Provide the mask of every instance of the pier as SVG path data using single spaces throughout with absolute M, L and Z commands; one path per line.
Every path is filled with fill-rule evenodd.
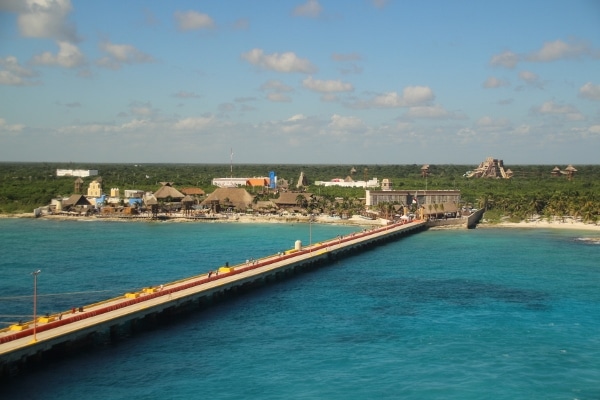
M 154 287 L 148 287 L 97 303 L 38 318 L 34 321 L 16 324 L 0 330 L 0 380 L 20 373 L 34 366 L 96 344 L 117 341 L 120 337 L 143 331 L 145 327 L 174 318 L 179 314 L 206 307 L 220 299 L 276 281 L 387 242 L 397 239 L 402 236 L 427 229 L 426 222 L 418 220 L 414 222 L 391 224 L 304 246 L 297 240 L 293 248 L 258 260 L 249 260 L 242 264 L 221 266 L 218 270 Z

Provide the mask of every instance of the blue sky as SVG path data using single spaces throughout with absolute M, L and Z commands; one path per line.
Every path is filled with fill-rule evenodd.
M 0 0 L 0 161 L 228 163 L 232 152 L 235 163 L 350 164 L 477 164 L 489 156 L 502 159 L 507 164 L 598 164 L 600 151 L 600 2 L 595 0 L 545 1 L 432 1 L 364 0 L 164 1 Z

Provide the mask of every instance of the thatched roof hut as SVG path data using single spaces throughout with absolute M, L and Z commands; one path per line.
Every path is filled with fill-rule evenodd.
M 243 211 L 252 206 L 254 197 L 243 188 L 218 188 L 213 193 L 209 194 L 205 200 L 201 202 L 201 205 L 209 207 L 216 202 L 222 207 L 231 207 L 238 210 Z
M 294 207 L 299 206 L 298 201 L 298 196 L 303 196 L 307 203 L 311 201 L 313 194 L 309 193 L 289 192 L 281 192 L 279 198 L 273 200 L 274 203 L 280 207 Z
M 173 187 L 171 182 L 160 182 L 164 185 L 154 193 L 154 197 L 158 200 L 163 200 L 170 199 L 173 201 L 181 201 L 185 196 L 185 195 Z

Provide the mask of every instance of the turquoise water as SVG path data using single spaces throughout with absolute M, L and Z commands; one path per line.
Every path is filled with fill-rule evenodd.
M 195 313 L 170 326 L 161 327 L 110 346 L 57 363 L 51 368 L 15 379 L 1 390 L 2 398 L 65 399 L 82 396 L 87 399 L 187 399 L 191 398 L 246 399 L 483 399 L 600 399 L 600 245 L 578 239 L 600 234 L 569 231 L 478 229 L 466 231 L 426 231 L 220 304 L 204 312 Z M 318 241 L 359 229 L 340 226 L 292 225 L 134 223 L 25 220 L 0 220 L 0 315 L 22 315 L 31 314 L 32 270 L 42 269 L 38 282 L 40 313 L 60 311 L 137 289 L 208 271 L 227 262 L 233 264 L 291 248 L 297 239 Z

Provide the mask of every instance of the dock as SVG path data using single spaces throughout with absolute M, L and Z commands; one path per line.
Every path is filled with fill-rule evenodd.
M 21 373 L 38 364 L 98 343 L 109 343 L 132 333 L 143 331 L 144 327 L 175 317 L 179 314 L 208 306 L 221 298 L 246 291 L 287 277 L 308 269 L 314 268 L 406 235 L 427 229 L 426 221 L 418 221 L 390 224 L 304 246 L 297 240 L 292 249 L 255 260 L 248 260 L 243 264 L 222 266 L 218 270 L 154 287 L 147 287 L 104 301 L 55 314 L 38 317 L 34 327 L 34 320 L 0 329 L 0 380 Z

